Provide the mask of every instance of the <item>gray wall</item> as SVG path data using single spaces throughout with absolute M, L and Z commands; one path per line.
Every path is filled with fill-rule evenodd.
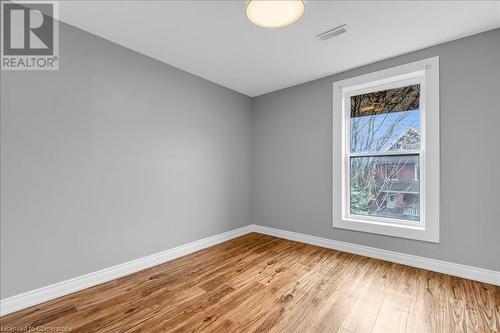
M 61 23 L 60 40 L 60 70 L 48 72 L 37 71 L 1 72 L 1 294 L 2 298 L 111 266 L 235 228 L 249 224 L 250 207 L 249 203 L 251 98 L 247 97 Z
M 500 271 L 500 175 L 500 28 L 488 32 L 422 50 L 258 97 L 253 100 L 252 147 L 252 214 L 254 223 L 369 246 Z M 436 244 L 332 228 L 332 82 L 433 56 L 440 56 L 441 152 L 441 204 L 440 244 Z

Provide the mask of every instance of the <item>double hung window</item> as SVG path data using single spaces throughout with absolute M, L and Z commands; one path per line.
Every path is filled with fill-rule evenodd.
M 437 242 L 439 238 L 439 85 L 438 58 L 429 59 L 334 83 L 334 108 L 333 112 L 334 136 L 333 164 L 334 168 L 333 183 L 333 223 L 335 227 Z

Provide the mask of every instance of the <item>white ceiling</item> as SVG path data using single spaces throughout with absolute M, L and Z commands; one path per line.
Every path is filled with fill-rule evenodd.
M 433 45 L 500 27 L 500 1 L 305 1 L 305 14 L 298 22 L 288 27 L 276 29 L 266 29 L 255 26 L 247 20 L 245 12 L 246 1 L 67 1 L 60 4 L 60 20 L 124 46 L 219 84 L 251 96 L 255 96 Z M 328 41 L 319 41 L 314 37 L 319 33 L 345 23 L 351 28 L 348 33 Z

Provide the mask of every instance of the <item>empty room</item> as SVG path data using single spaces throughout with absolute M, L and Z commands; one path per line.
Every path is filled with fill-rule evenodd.
M 0 120 L 1 163 L 0 332 L 152 332 L 397 333 L 500 332 L 500 1 L 170 0 L 66 0 L 1 1 Z

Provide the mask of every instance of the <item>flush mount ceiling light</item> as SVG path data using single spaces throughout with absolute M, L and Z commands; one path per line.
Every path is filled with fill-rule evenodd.
M 247 16 L 251 22 L 259 26 L 267 28 L 277 28 L 286 26 L 295 22 L 301 17 L 304 11 L 304 4 L 303 0 L 249 0 L 247 6 L 247 11 L 246 9 Z

